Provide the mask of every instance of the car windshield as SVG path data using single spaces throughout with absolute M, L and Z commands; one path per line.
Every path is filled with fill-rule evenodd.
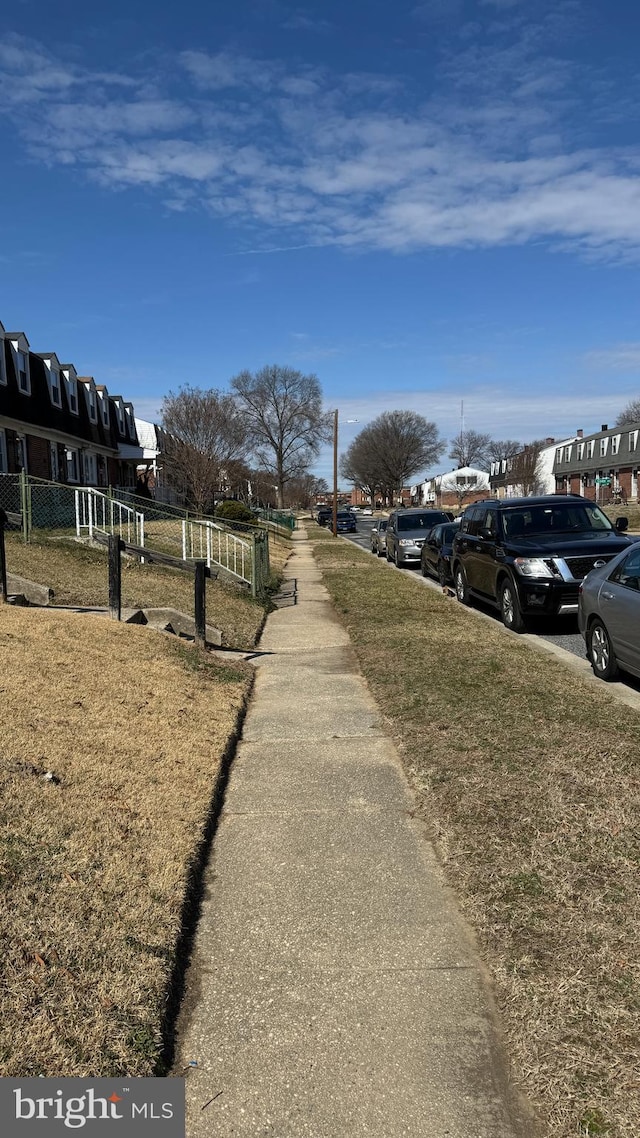
M 433 526 L 439 522 L 446 520 L 442 513 L 426 512 L 425 513 L 409 514 L 399 514 L 397 527 L 399 531 L 415 530 L 420 529 L 427 531 L 433 528 Z
M 378 525 L 378 529 L 380 533 L 386 531 L 387 527 L 387 520 L 381 520 Z
M 614 527 L 604 513 L 594 504 L 581 502 L 571 503 L 562 502 L 557 505 L 552 503 L 535 505 L 510 509 L 503 514 L 503 523 L 507 536 L 529 536 L 543 534 L 553 534 L 571 532 L 612 531 Z

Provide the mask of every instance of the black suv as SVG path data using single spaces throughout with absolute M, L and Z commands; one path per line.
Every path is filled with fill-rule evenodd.
M 605 564 L 633 542 L 622 533 L 628 525 L 627 518 L 618 518 L 614 527 L 604 513 L 592 502 L 577 494 L 480 501 L 466 510 L 453 543 L 452 564 L 453 579 L 458 600 L 467 605 L 472 595 L 498 607 L 505 626 L 517 632 L 525 630 L 527 616 L 577 613 L 580 582 L 592 568 Z

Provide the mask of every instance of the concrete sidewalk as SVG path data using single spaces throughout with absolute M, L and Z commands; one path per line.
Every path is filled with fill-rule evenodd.
M 286 573 L 298 580 L 298 605 L 270 614 L 261 640 L 255 691 L 233 767 L 207 878 L 207 894 L 198 931 L 180 1027 L 176 1072 L 188 1067 L 188 1138 L 213 1135 L 346 1136 L 457 1138 L 532 1138 L 534 1125 L 510 1089 L 480 964 L 422 827 L 411 819 L 413 800 L 394 747 L 381 728 L 377 708 L 358 669 L 348 637 L 336 617 L 303 531 L 294 533 L 295 549 Z

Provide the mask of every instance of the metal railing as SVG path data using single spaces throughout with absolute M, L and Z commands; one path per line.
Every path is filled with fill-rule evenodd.
M 134 541 L 138 546 L 144 546 L 145 528 L 144 514 L 130 506 L 91 487 L 79 487 L 74 490 L 76 534 L 79 538 L 85 530 L 92 539 L 95 531 L 104 535 L 115 534 L 130 543 Z
M 209 569 L 213 564 L 250 586 L 253 597 L 263 597 L 270 577 L 268 532 L 248 532 L 241 537 L 222 525 L 207 519 L 184 519 L 182 523 L 182 555 L 184 560 L 204 559 Z

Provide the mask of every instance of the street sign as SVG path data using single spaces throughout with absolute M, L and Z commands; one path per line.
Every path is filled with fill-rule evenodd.
M 595 485 L 606 486 L 611 486 L 611 479 L 607 477 L 608 478 L 595 478 Z

